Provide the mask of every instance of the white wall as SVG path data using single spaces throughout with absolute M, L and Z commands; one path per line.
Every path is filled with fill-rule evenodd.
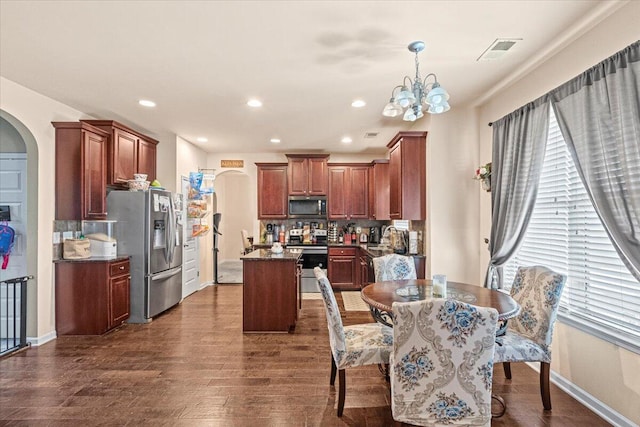
M 29 207 L 37 206 L 37 224 L 32 232 L 37 231 L 37 266 L 35 271 L 29 270 L 35 277 L 34 283 L 29 283 L 28 334 L 38 342 L 55 336 L 54 301 L 54 272 L 52 260 L 52 237 L 55 206 L 55 134 L 51 121 L 76 121 L 83 118 L 93 118 L 4 78 L 0 76 L 0 108 L 21 122 L 34 137 L 37 147 L 30 147 L 27 140 L 27 150 L 30 161 L 33 156 L 39 160 L 37 164 L 37 177 L 28 176 L 31 183 L 37 179 L 37 204 L 29 202 Z M 35 300 L 31 298 L 35 295 Z
M 508 88 L 493 96 L 490 101 L 481 106 L 479 116 L 480 152 L 482 160 L 491 158 L 491 131 L 487 123 L 496 120 L 558 86 L 637 40 L 639 35 L 640 2 L 631 1 L 534 70 Z M 558 321 L 554 335 L 552 371 L 575 385 L 636 424 L 640 423 L 640 356 L 581 332 Z M 481 207 L 483 213 L 479 238 L 489 235 L 490 225 L 490 201 L 482 200 Z M 484 257 L 480 262 L 484 266 L 489 257 Z M 478 276 L 484 276 L 484 269 L 480 268 Z
M 469 108 L 454 107 L 445 114 L 431 117 L 427 140 L 427 180 L 428 196 L 427 209 L 428 215 L 426 226 L 429 237 L 426 242 L 427 266 L 427 274 L 446 274 L 449 280 L 482 285 L 476 273 L 479 268 L 479 205 L 480 198 L 486 198 L 488 193 L 482 191 L 478 182 L 473 179 L 475 169 L 479 163 L 477 141 L 477 119 L 475 110 Z

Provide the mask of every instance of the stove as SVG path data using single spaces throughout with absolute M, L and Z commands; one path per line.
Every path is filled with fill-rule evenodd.
M 319 290 L 313 269 L 317 266 L 321 268 L 326 272 L 328 259 L 327 230 L 325 229 L 306 230 L 300 229 L 292 229 L 289 233 L 289 242 L 287 246 L 288 249 L 298 249 L 302 250 L 301 264 L 302 262 L 301 287 L 301 292 L 319 292 Z M 309 237 L 307 236 L 308 243 L 305 242 L 305 231 L 314 233 Z

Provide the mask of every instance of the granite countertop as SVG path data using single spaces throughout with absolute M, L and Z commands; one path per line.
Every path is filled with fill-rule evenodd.
M 73 262 L 107 262 L 122 261 L 127 260 L 131 257 L 127 255 L 121 255 L 123 256 L 109 257 L 92 257 L 80 259 L 54 259 L 52 263 Z
M 273 253 L 268 249 L 257 249 L 246 255 L 239 258 L 244 261 L 263 261 L 267 260 L 270 261 L 297 261 L 302 255 L 302 251 L 300 250 L 284 249 L 282 253 L 277 254 Z

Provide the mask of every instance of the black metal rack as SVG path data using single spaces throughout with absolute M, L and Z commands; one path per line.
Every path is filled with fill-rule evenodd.
M 27 346 L 26 335 L 27 317 L 27 281 L 34 278 L 32 275 L 6 280 L 0 282 L 0 356 L 5 356 Z

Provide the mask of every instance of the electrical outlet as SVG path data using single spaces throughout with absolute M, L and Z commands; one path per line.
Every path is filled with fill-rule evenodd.
M 63 232 L 62 233 L 62 239 L 63 241 L 67 239 L 73 239 L 73 236 L 74 232 L 72 231 L 65 231 Z
M 60 232 L 53 232 L 53 244 L 60 244 L 61 242 L 60 236 Z

